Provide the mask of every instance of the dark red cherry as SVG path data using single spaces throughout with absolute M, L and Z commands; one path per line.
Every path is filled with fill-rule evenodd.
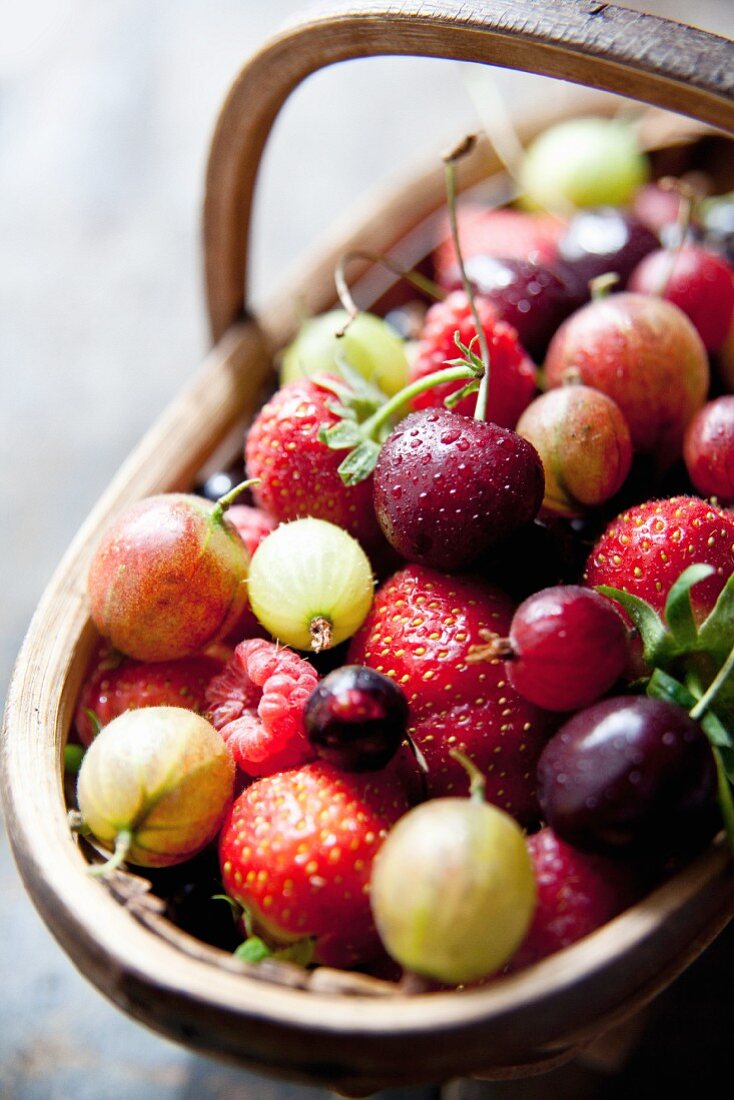
M 319 682 L 306 703 L 304 719 L 308 738 L 320 757 L 342 770 L 357 772 L 378 770 L 386 765 L 396 753 L 405 735 L 408 721 L 408 706 L 405 694 L 392 680 L 371 668 L 359 665 L 345 665 L 331 672 Z
M 538 767 L 538 797 L 546 820 L 563 840 L 587 850 L 612 852 L 626 849 L 671 852 L 712 829 L 716 786 L 716 770 L 710 746 L 699 725 L 682 708 L 647 695 L 609 698 L 577 713 L 563 725 L 543 750 Z
M 688 427 L 684 440 L 684 459 L 691 482 L 703 497 L 716 496 L 723 503 L 734 501 L 734 395 L 726 395 L 707 403 L 696 415 Z
M 381 448 L 374 474 L 374 501 L 378 521 L 389 543 L 407 560 L 451 572 L 465 568 L 519 528 L 533 520 L 538 511 L 544 495 L 544 475 L 541 460 L 532 445 L 512 431 L 487 421 L 476 420 L 446 409 L 430 409 L 410 414 L 398 424 Z
M 470 257 L 465 263 L 467 277 L 481 296 L 491 301 L 499 318 L 514 327 L 523 346 L 536 361 L 541 358 L 552 335 L 565 318 L 586 300 L 587 294 L 578 292 L 576 279 L 562 276 L 550 268 L 524 260 L 503 258 L 481 254 Z M 457 290 L 463 287 L 458 266 L 451 270 L 445 280 L 449 290 Z
M 634 216 L 612 207 L 603 207 L 598 209 L 580 211 L 571 220 L 559 243 L 559 259 L 571 267 L 577 279 L 586 285 L 593 279 L 607 273 L 616 273 L 619 278 L 618 289 L 624 288 L 631 273 L 644 256 L 659 247 L 659 240 L 652 231 Z

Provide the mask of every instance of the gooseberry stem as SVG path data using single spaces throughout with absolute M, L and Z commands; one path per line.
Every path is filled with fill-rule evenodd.
M 221 522 L 225 512 L 245 490 L 259 483 L 260 478 L 252 478 L 241 482 L 230 490 L 216 501 L 211 517 L 212 522 Z
M 490 368 L 490 360 L 488 344 L 485 331 L 480 321 L 473 290 L 467 277 L 458 234 L 456 172 L 455 166 L 457 162 L 472 151 L 476 143 L 476 135 L 469 135 L 458 146 L 444 155 L 445 176 L 449 221 L 463 288 L 469 303 L 479 344 L 484 371 L 477 397 L 474 419 L 485 420 L 487 411 Z
M 469 796 L 472 801 L 482 803 L 486 802 L 486 782 L 485 777 L 470 758 L 460 750 L 456 749 L 451 749 L 449 755 L 463 766 L 468 775 L 470 784 Z
M 123 864 L 132 845 L 133 836 L 130 830 L 125 829 L 118 832 L 115 842 L 115 848 L 112 856 L 102 864 L 89 867 L 89 874 L 95 877 L 103 877 L 111 871 L 115 870 Z

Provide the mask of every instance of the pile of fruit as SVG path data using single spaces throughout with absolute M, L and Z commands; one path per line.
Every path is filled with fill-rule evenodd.
M 211 477 L 197 494 L 164 494 L 142 501 L 117 518 L 96 549 L 88 580 L 91 615 L 102 637 L 79 700 L 69 762 L 78 766 L 76 825 L 114 853 L 92 869 L 103 877 L 122 864 L 145 868 L 165 893 L 167 869 L 186 864 L 177 886 L 199 896 L 198 932 L 253 963 L 269 954 L 307 966 L 326 964 L 442 987 L 481 982 L 520 969 L 574 942 L 617 914 L 697 852 L 724 825 L 734 843 L 734 474 L 734 258 L 734 197 L 706 195 L 706 179 L 648 182 L 649 166 L 628 123 L 587 118 L 549 130 L 525 153 L 519 206 L 502 210 L 454 201 L 456 152 L 445 159 L 450 210 L 421 294 L 381 318 L 358 311 L 345 293 L 345 308 L 308 321 L 281 358 L 280 388 L 256 416 L 245 437 L 243 468 Z

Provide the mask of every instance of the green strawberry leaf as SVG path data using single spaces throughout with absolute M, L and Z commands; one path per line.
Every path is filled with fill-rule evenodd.
M 319 440 L 330 448 L 336 450 L 351 449 L 360 445 L 363 437 L 358 424 L 353 419 L 344 419 L 329 428 L 322 426 L 319 431 Z
M 344 484 L 348 486 L 353 486 L 366 479 L 373 472 L 380 450 L 380 445 L 376 440 L 366 439 L 359 443 L 346 457 L 339 466 L 338 471 Z
M 444 405 L 449 409 L 455 408 L 463 398 L 479 391 L 480 383 L 480 379 L 468 382 L 467 385 L 447 396 L 444 400 Z
M 732 573 L 721 592 L 714 607 L 698 630 L 698 648 L 712 655 L 719 663 L 723 662 L 728 654 L 734 646 L 734 573 Z
M 728 721 L 709 709 L 701 719 L 700 724 L 714 748 L 734 750 L 734 720 L 729 716 Z
M 704 564 L 694 564 L 683 571 L 671 587 L 666 600 L 664 613 L 669 629 L 680 648 L 689 648 L 696 644 L 698 633 L 691 603 L 690 591 L 692 586 L 715 572 L 712 566 Z
M 667 663 L 674 654 L 670 652 L 672 640 L 670 634 L 666 630 L 658 613 L 644 600 L 627 592 L 610 586 L 601 585 L 596 587 L 596 591 L 620 604 L 627 612 L 640 635 L 643 645 L 643 657 L 648 664 L 658 667 Z
M 646 691 L 648 695 L 677 705 L 689 711 L 696 704 L 696 699 L 684 685 L 660 668 L 656 668 L 653 672 L 648 683 Z
M 725 764 L 722 750 L 714 747 L 713 752 L 717 768 L 718 791 L 719 801 L 726 833 L 730 848 L 734 853 L 734 792 L 732 788 L 734 769 L 734 760 L 729 759 L 728 766 Z
M 273 953 L 271 950 L 260 937 L 251 935 L 241 944 L 234 950 L 234 956 L 248 963 L 257 963 L 261 961 L 265 958 L 271 957 Z

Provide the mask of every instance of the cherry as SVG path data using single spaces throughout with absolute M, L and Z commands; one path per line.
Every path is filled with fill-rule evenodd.
M 646 255 L 659 247 L 659 241 L 655 234 L 636 217 L 612 207 L 603 207 L 597 209 L 582 211 L 574 216 L 559 243 L 559 258 L 571 267 L 576 277 L 587 287 L 590 281 L 606 273 L 618 274 L 620 287 L 624 287 L 633 270 Z
M 688 473 L 693 484 L 702 496 L 715 496 L 726 502 L 734 501 L 734 395 L 726 395 L 706 404 L 697 414 L 689 426 L 684 441 L 684 457 Z
M 561 839 L 586 850 L 612 852 L 627 849 L 669 852 L 705 832 L 709 835 L 714 821 L 713 808 L 716 789 L 716 769 L 710 747 L 699 725 L 680 707 L 659 699 L 642 696 L 608 698 L 576 714 L 563 725 L 543 750 L 538 767 L 538 796 L 545 818 Z
M 561 585 L 540 590 L 520 604 L 513 617 L 507 642 L 500 641 L 499 646 L 510 650 L 506 666 L 509 679 L 517 691 L 535 705 L 554 711 L 570 711 L 586 706 L 602 696 L 614 685 L 626 666 L 629 654 L 628 630 L 620 614 L 609 600 L 590 589 L 574 585 Z
M 466 275 L 478 294 L 492 303 L 498 319 L 509 323 L 517 332 L 521 345 L 536 359 L 541 358 L 553 333 L 564 319 L 589 296 L 585 293 L 579 294 L 577 290 L 578 281 L 567 273 L 565 278 L 554 269 L 524 260 L 480 254 L 465 260 Z M 457 264 L 445 275 L 444 282 L 449 290 L 459 290 L 462 286 L 461 275 Z
M 734 272 L 724 259 L 699 245 L 686 244 L 676 252 L 661 249 L 651 253 L 636 267 L 629 280 L 630 289 L 641 293 L 661 295 L 679 307 L 691 320 L 708 350 L 714 352 L 723 348 L 734 318 Z
M 374 472 L 374 499 L 377 518 L 388 541 L 406 559 L 451 572 L 468 566 L 496 544 L 533 519 L 539 510 L 544 490 L 543 464 L 533 446 L 514 432 L 487 421 L 472 419 L 446 409 L 432 409 L 410 414 L 390 434 L 381 449 Z
M 368 667 L 357 665 L 345 665 L 329 673 L 315 688 L 305 705 L 304 718 L 307 735 L 318 755 L 335 766 L 344 770 L 358 772 L 378 770 L 386 765 L 396 753 L 405 735 L 408 719 L 408 706 L 405 694 L 390 678 Z

